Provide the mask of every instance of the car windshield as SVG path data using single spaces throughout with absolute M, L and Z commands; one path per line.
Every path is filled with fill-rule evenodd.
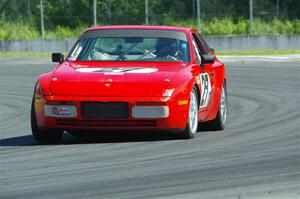
M 91 31 L 88 31 L 81 36 L 67 59 L 70 61 L 151 61 L 174 62 L 190 62 L 190 57 L 189 48 L 186 35 L 184 32 L 175 31 L 153 30 L 95 30 Z

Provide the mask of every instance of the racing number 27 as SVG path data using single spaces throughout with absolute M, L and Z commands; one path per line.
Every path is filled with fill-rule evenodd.
M 201 94 L 200 107 L 203 108 L 201 107 L 206 107 L 208 104 L 210 99 L 211 91 L 211 84 L 210 79 L 208 73 L 207 73 L 200 74 L 200 78 L 199 76 L 202 91 Z

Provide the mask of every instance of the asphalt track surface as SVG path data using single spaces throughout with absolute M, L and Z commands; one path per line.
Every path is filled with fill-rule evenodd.
M 86 138 L 80 138 L 65 134 L 62 144 L 56 145 L 40 145 L 32 139 L 29 123 L 30 106 L 34 83 L 38 75 L 53 68 L 54 64 L 47 59 L 29 58 L 0 58 L 0 105 L 1 109 L 0 138 L 0 198 L 162 198 L 265 198 L 300 199 L 300 61 L 245 61 L 227 62 L 229 105 L 229 120 L 225 131 L 199 131 L 194 140 L 185 140 L 175 139 L 164 133 L 130 133 L 104 134 L 98 137 Z

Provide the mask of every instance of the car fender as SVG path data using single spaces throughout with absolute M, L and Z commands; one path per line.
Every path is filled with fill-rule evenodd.
M 211 100 L 214 100 L 210 103 L 211 105 L 207 111 L 208 114 L 206 116 L 204 120 L 207 121 L 212 120 L 217 116 L 220 100 L 221 92 L 224 81 L 226 81 L 225 76 L 226 78 L 226 73 L 224 64 L 216 60 L 212 67 L 215 74 L 216 79 L 214 87 L 215 87 L 214 90 L 215 91 L 213 99 Z
M 52 72 L 47 72 L 49 73 L 46 73 L 40 76 L 37 81 L 39 84 L 42 90 L 44 96 L 45 95 L 51 95 L 50 86 L 52 79 Z
M 188 66 L 179 71 L 172 79 L 167 87 L 167 89 L 174 89 L 172 96 L 172 98 L 180 100 L 184 100 L 185 99 L 189 100 L 189 95 L 196 82 L 195 78 L 193 76 L 192 71 L 192 67 L 190 66 Z

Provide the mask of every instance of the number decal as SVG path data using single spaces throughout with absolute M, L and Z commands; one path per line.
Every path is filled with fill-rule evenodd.
M 201 87 L 202 91 L 201 93 L 200 108 L 205 107 L 208 105 L 211 95 L 211 89 L 212 91 L 210 79 L 208 74 L 206 73 L 202 73 L 204 74 L 200 74 L 200 76 L 198 76 L 197 80 L 198 84 L 200 82 Z

